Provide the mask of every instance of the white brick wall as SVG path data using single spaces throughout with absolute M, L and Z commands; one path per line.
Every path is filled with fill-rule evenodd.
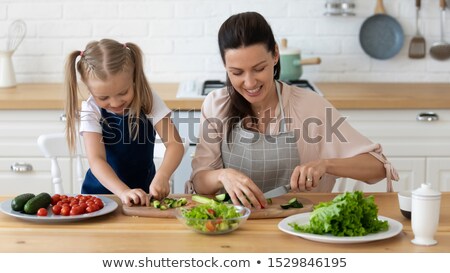
M 363 52 L 358 40 L 359 28 L 365 19 L 373 14 L 376 0 L 354 0 L 356 17 L 325 17 L 324 0 L 120 0 L 0 0 L 0 50 L 5 48 L 9 24 L 15 19 L 20 18 L 26 21 L 28 28 L 27 36 L 13 57 L 18 82 L 62 82 L 65 56 L 72 50 L 83 49 L 86 43 L 94 39 L 113 38 L 123 42 L 133 41 L 139 44 L 145 52 L 146 71 L 152 82 L 167 82 L 198 78 L 223 79 L 224 73 L 217 46 L 217 32 L 222 22 L 232 14 L 253 9 L 263 14 L 271 24 L 277 39 L 288 38 L 290 47 L 301 48 L 303 58 L 319 56 L 323 59 L 320 66 L 305 66 L 303 78 L 320 81 L 446 82 L 450 82 L 450 61 L 436 61 L 427 54 L 426 59 L 414 60 L 408 58 L 409 43 L 415 32 L 415 11 L 414 0 L 387 0 L 383 2 L 388 13 L 399 21 L 405 31 L 405 42 L 400 53 L 392 59 L 383 61 L 372 59 Z M 434 42 L 439 40 L 439 13 L 438 0 L 422 0 L 421 18 L 428 49 Z M 447 9 L 446 40 L 450 43 L 450 9 Z

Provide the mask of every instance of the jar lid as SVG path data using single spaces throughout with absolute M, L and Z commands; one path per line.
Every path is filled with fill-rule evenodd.
M 430 184 L 426 183 L 421 184 L 421 187 L 418 188 L 412 192 L 413 196 L 424 197 L 438 197 L 442 194 L 441 193 L 437 191 L 432 189 Z

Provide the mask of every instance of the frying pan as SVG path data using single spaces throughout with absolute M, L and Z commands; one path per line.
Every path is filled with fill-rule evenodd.
M 366 19 L 361 26 L 359 36 L 361 46 L 365 53 L 373 58 L 383 60 L 394 57 L 402 48 L 404 41 L 404 34 L 401 26 L 396 19 L 386 14 L 383 4 L 383 0 L 377 0 L 377 4 L 375 10 L 375 14 Z

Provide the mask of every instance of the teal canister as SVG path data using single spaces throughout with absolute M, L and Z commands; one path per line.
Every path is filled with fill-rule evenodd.
M 284 81 L 294 80 L 298 80 L 301 76 L 303 72 L 301 62 L 301 53 L 299 49 L 287 48 L 287 39 L 281 39 L 280 56 L 281 68 L 280 75 L 280 79 Z

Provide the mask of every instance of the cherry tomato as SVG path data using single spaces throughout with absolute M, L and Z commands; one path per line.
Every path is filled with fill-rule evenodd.
M 47 216 L 48 214 L 48 212 L 46 208 L 40 208 L 37 212 L 37 216 Z
M 80 202 L 79 206 L 83 209 L 83 213 L 85 213 L 85 211 L 88 206 L 85 202 Z
M 59 194 L 55 194 L 50 198 L 52 199 L 51 204 L 53 205 L 57 204 L 60 200 L 61 198 Z
M 71 210 L 70 206 L 63 206 L 61 210 L 60 215 L 67 216 L 71 215 L 70 214 L 70 210 Z
M 96 200 L 93 202 L 100 207 L 98 208 L 101 209 L 104 207 L 104 204 L 102 200 L 100 199 Z
M 99 210 L 100 209 L 99 206 L 94 203 L 94 204 L 89 205 L 86 209 L 86 212 L 91 213 Z
M 78 205 L 76 205 L 72 207 L 70 211 L 70 215 L 79 215 L 83 214 L 83 209 Z
M 52 208 L 53 213 L 56 215 L 60 215 L 62 207 L 63 206 L 58 205 L 54 205 Z

